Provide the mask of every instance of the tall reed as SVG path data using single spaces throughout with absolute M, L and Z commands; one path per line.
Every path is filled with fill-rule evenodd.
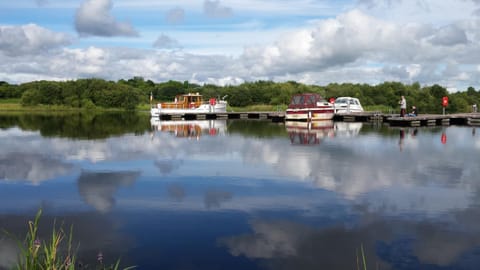
M 87 266 L 76 264 L 77 254 L 72 248 L 73 230 L 73 226 L 70 227 L 70 230 L 67 235 L 61 224 L 57 229 L 56 221 L 54 223 L 51 236 L 47 239 L 43 241 L 39 239 L 38 231 L 40 218 L 42 213 L 42 208 L 37 213 L 33 221 L 28 221 L 28 231 L 23 241 L 16 239 L 20 250 L 19 257 L 16 264 L 13 269 L 22 270 L 63 270 L 86 269 L 91 269 Z M 97 258 L 98 265 L 92 269 L 111 270 L 116 270 L 120 269 L 120 260 L 117 260 L 115 264 L 106 266 L 103 262 L 103 256 L 100 252 Z M 135 268 L 135 265 L 122 269 L 126 270 Z

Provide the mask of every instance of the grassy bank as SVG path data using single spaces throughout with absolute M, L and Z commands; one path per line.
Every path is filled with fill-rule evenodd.
M 287 107 L 288 106 L 282 105 L 270 105 L 262 104 L 260 105 L 254 105 L 243 107 L 230 107 L 230 105 L 227 109 L 227 111 L 241 112 L 249 112 L 266 111 L 270 112 L 271 111 L 285 111 Z
M 48 105 L 28 106 L 24 106 L 21 104 L 19 99 L 17 100 L 12 99 L 8 100 L 4 100 L 0 99 L 0 111 L 12 111 L 35 112 L 40 112 L 65 111 L 69 112 L 82 111 L 91 111 L 92 109 L 81 108 L 77 108 L 65 106 L 57 105 Z M 250 105 L 252 106 L 240 107 L 234 107 L 228 106 L 227 111 L 241 112 L 260 111 L 283 111 L 287 108 L 285 105 Z M 150 104 L 139 104 L 136 109 L 138 111 L 149 111 L 151 106 Z M 108 108 L 108 109 L 97 107 L 92 110 L 97 111 L 125 111 L 121 108 Z
M 56 105 L 21 106 L 20 99 L 0 99 L 0 111 L 36 112 L 69 112 L 96 111 L 100 112 L 107 111 L 125 111 L 121 108 L 107 108 L 95 107 L 94 109 L 78 108 Z M 277 111 L 282 112 L 287 109 L 287 105 L 273 105 L 261 104 L 259 105 L 254 105 L 243 107 L 234 107 L 228 106 L 226 111 L 233 112 L 260 112 L 264 111 L 273 112 Z M 371 112 L 392 113 L 396 112 L 394 108 L 388 106 L 378 105 L 373 106 L 364 106 L 364 110 Z M 136 107 L 136 111 L 150 111 L 151 105 L 149 104 L 141 104 Z
M 75 112 L 92 111 L 93 108 L 79 108 L 61 105 L 45 105 L 27 106 L 23 106 L 19 100 L 11 99 L 0 99 L 0 111 L 7 111 L 30 112 Z M 94 107 L 93 111 L 100 111 L 98 112 L 107 111 L 126 111 L 122 108 L 110 108 Z M 143 110 L 149 110 L 149 106 L 148 106 Z

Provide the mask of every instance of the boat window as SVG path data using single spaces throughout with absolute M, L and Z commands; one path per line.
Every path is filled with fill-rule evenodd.
M 336 103 L 340 104 L 347 103 L 347 99 L 346 99 L 338 98 L 340 99 L 336 99 L 335 102 Z
M 299 105 L 304 103 L 304 96 L 298 95 L 296 96 L 294 96 L 291 103 L 295 105 Z
M 315 104 L 316 102 L 315 96 L 311 95 L 313 96 L 308 96 L 307 104 Z

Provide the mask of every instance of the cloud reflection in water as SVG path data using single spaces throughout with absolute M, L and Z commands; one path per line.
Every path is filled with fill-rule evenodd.
M 88 204 L 92 205 L 96 209 L 101 212 L 108 212 L 115 204 L 114 194 L 119 188 L 133 185 L 133 184 L 140 174 L 139 172 L 90 172 L 82 171 L 82 172 L 78 180 L 78 189 L 80 194 Z

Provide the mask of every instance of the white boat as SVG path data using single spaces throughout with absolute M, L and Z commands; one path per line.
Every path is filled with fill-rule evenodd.
M 199 139 L 200 136 L 207 135 L 212 136 L 225 135 L 227 127 L 226 120 L 162 120 L 158 117 L 152 117 L 150 121 L 153 131 L 166 132 L 173 134 L 176 137 L 191 138 L 195 138 Z
M 202 94 L 196 93 L 187 93 L 189 94 L 176 95 L 174 102 L 166 102 L 158 103 L 152 107 L 150 111 L 152 117 L 158 117 L 163 114 L 177 114 L 181 115 L 188 114 L 207 113 L 211 113 L 226 112 L 227 108 L 227 102 L 224 98 L 220 100 L 215 98 L 210 98 L 208 102 L 204 102 Z
M 358 98 L 348 97 L 339 97 L 337 98 L 336 98 L 334 103 L 335 113 L 348 113 L 363 112 L 364 110 Z
M 334 106 L 318 94 L 314 93 L 304 93 L 292 96 L 291 101 L 286 111 L 285 116 L 285 120 L 315 121 L 316 120 L 329 120 L 333 119 L 334 113 Z

